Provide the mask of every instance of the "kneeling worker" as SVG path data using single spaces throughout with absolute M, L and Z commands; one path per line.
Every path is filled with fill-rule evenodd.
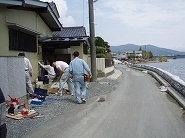
M 49 81 L 50 84 L 56 76 L 56 74 L 54 70 L 54 67 L 50 66 L 48 61 L 46 61 L 47 63 L 47 65 L 44 65 L 39 62 L 38 63 L 40 66 L 48 72 L 48 75 L 44 75 L 48 77 Z

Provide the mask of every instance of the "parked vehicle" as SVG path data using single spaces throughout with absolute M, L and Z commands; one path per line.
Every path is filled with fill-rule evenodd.
M 113 58 L 114 64 L 122 64 L 122 62 L 120 60 L 114 59 Z
M 6 105 L 5 98 L 1 89 L 0 87 L 0 138 L 6 138 L 7 132 L 6 123 L 5 125 L 6 111 Z

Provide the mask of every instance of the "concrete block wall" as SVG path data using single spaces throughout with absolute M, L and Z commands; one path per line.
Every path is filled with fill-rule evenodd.
M 96 65 L 97 71 L 97 75 L 98 79 L 100 77 L 106 77 L 114 73 L 114 66 L 108 67 L 106 69 L 105 64 L 105 58 L 96 58 Z M 89 56 L 87 59 L 87 63 L 89 66 L 91 70 L 91 59 Z
M 0 57 L 0 86 L 4 94 L 6 100 L 10 100 L 10 97 L 9 99 L 8 94 L 14 98 L 20 98 L 26 95 L 26 89 L 25 76 L 24 61 L 23 57 L 12 57 L 6 56 L 8 57 Z

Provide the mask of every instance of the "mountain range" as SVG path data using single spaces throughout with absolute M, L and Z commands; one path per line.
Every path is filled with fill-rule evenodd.
M 178 51 L 170 49 L 165 48 L 161 48 L 153 45 L 141 45 L 143 46 L 132 44 L 125 44 L 127 45 L 111 46 L 110 45 L 111 52 L 114 53 L 120 52 L 131 51 L 139 51 L 140 48 L 145 51 L 149 52 L 150 51 L 152 52 L 154 56 L 161 56 L 176 55 L 185 55 L 185 52 Z

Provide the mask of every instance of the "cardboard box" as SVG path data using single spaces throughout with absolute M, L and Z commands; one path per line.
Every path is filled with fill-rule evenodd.
M 53 88 L 49 88 L 51 89 L 48 89 L 48 93 L 50 94 L 54 94 L 58 92 L 58 89 Z
M 7 113 L 9 112 L 6 112 L 6 117 L 7 117 L 18 120 L 22 119 L 26 116 L 24 116 L 20 113 L 15 115 L 11 115 Z M 36 113 L 36 112 L 37 111 L 33 110 L 29 112 L 28 115 L 29 116 Z
M 58 89 L 53 88 L 49 88 L 51 89 L 48 89 L 48 93 L 50 94 L 54 94 L 58 92 Z M 68 92 L 64 89 L 62 92 L 62 95 L 66 95 L 67 93 Z

